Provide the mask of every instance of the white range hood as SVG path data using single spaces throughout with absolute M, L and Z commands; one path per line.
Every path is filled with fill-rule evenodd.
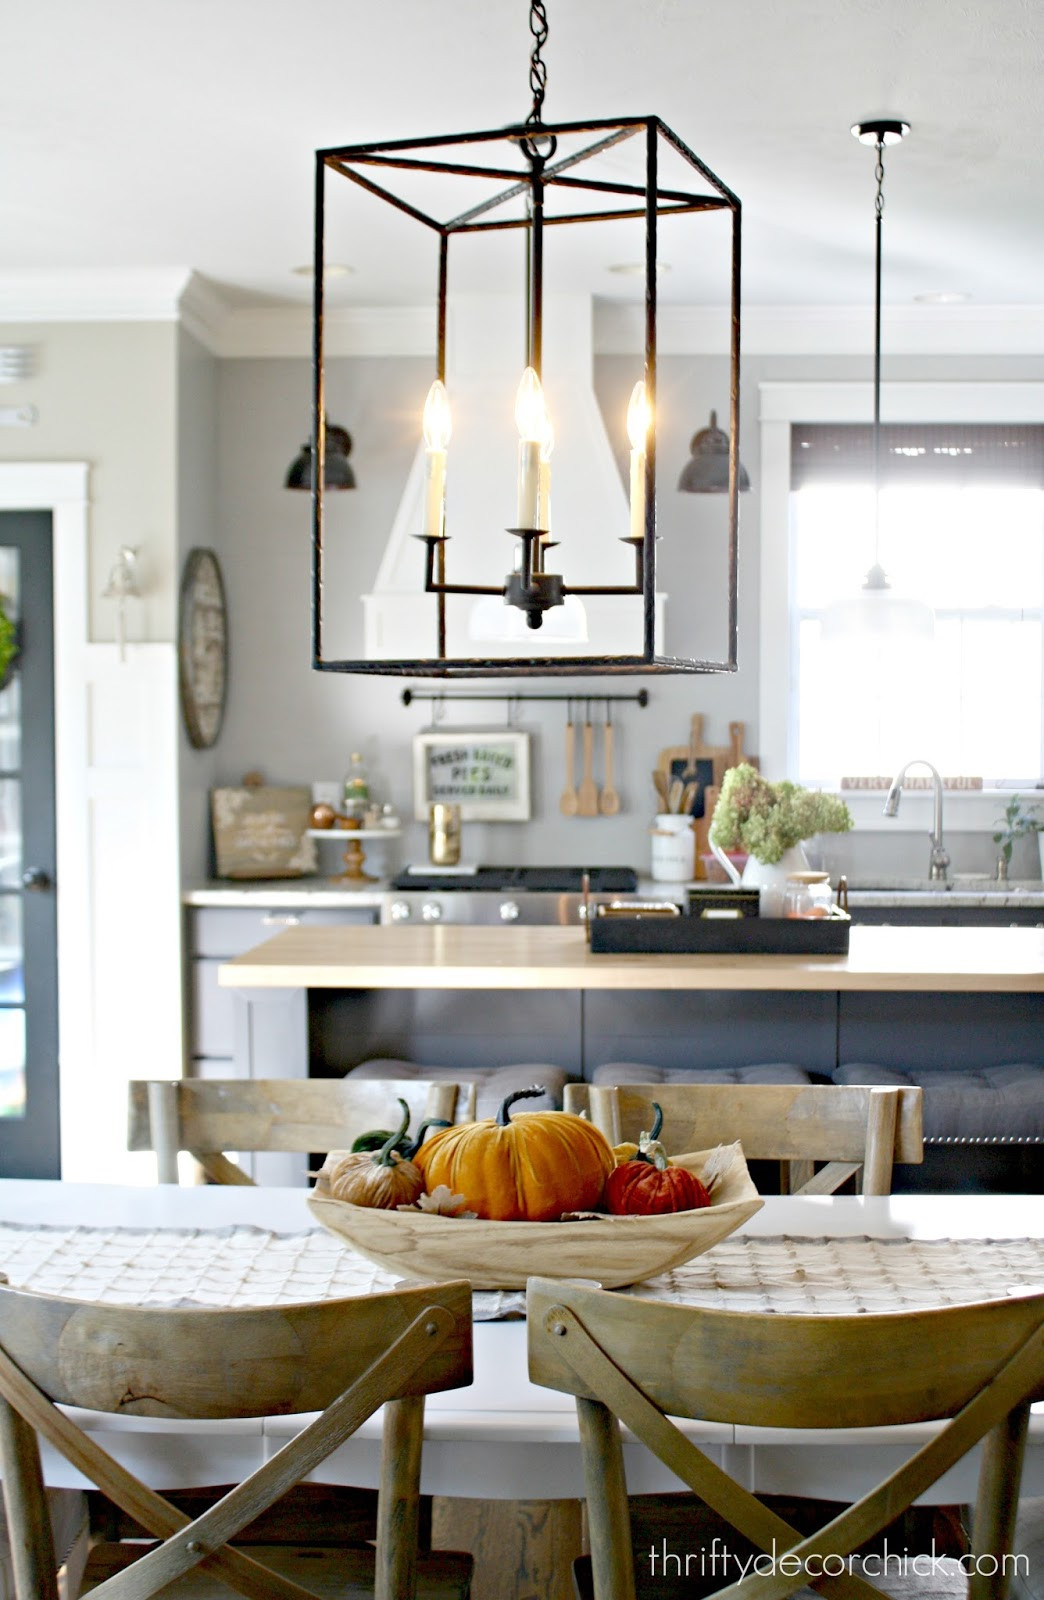
M 525 364 L 519 299 L 501 294 L 450 297 L 447 330 L 447 387 L 454 426 L 448 454 L 446 498 L 446 581 L 501 587 L 513 564 L 515 544 L 505 530 L 514 524 L 518 437 L 514 421 L 515 392 Z M 634 580 L 633 548 L 619 542 L 630 533 L 627 496 L 593 390 L 592 302 L 588 296 L 554 295 L 544 299 L 542 383 L 556 438 L 551 464 L 551 536 L 559 545 L 547 553 L 547 569 L 562 572 L 568 585 L 630 585 Z M 424 527 L 425 452 L 419 426 L 425 394 L 417 393 L 418 449 L 371 594 L 363 595 L 366 659 L 414 659 L 436 655 L 437 598 L 423 592 L 424 548 L 415 537 Z M 529 630 L 521 613 L 494 600 L 447 596 L 447 655 L 490 658 L 643 653 L 641 597 L 586 596 L 587 641 L 556 638 L 556 608 L 547 613 L 541 630 Z M 512 624 L 509 637 L 480 637 L 483 617 Z M 663 639 L 663 595 L 657 594 L 657 638 Z M 618 429 L 626 449 L 625 417 L 621 415 Z M 636 357 L 635 378 L 641 377 L 641 357 Z

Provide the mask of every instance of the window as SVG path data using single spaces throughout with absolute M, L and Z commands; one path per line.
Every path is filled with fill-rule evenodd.
M 892 774 L 913 751 L 931 749 L 933 761 L 944 773 L 1035 781 L 1041 762 L 1041 622 L 1044 537 L 1044 429 L 1035 427 L 895 426 L 882 428 L 879 557 L 895 588 L 928 601 L 935 608 L 935 639 L 908 642 L 899 650 L 889 641 L 826 643 L 819 638 L 822 606 L 851 592 L 875 558 L 871 428 L 852 423 L 843 427 L 794 425 L 791 430 L 791 536 L 794 579 L 792 611 L 798 684 L 797 771 L 803 781 L 828 781 L 846 774 Z
M 871 427 L 861 420 L 806 425 L 800 418 L 800 387 L 789 386 L 786 438 L 762 434 L 765 475 L 762 535 L 762 714 L 767 726 L 762 746 L 783 756 L 778 765 L 804 783 L 836 784 L 843 776 L 889 776 L 914 755 L 928 757 L 944 774 L 981 777 L 988 787 L 1003 783 L 1035 784 L 1042 771 L 1044 558 L 1044 427 L 1036 423 L 917 422 L 882 426 L 878 556 L 896 591 L 926 600 L 935 610 L 935 638 L 901 644 L 850 639 L 837 646 L 821 639 L 820 616 L 828 602 L 855 593 L 875 554 Z M 925 390 L 924 403 L 956 387 L 966 416 L 973 415 L 975 386 L 908 385 L 896 391 Z M 1009 386 L 986 385 L 986 410 Z M 850 391 L 854 386 L 811 386 L 822 402 L 824 390 Z M 778 673 L 781 649 L 791 669 Z M 1037 391 L 1039 384 L 1009 387 Z

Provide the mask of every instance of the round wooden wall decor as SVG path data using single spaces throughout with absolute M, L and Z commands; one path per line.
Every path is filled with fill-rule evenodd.
M 189 741 L 196 748 L 210 748 L 218 739 L 225 710 L 228 662 L 228 637 L 225 592 L 216 552 L 197 546 L 187 555 L 180 591 L 178 633 L 179 682 L 182 711 Z

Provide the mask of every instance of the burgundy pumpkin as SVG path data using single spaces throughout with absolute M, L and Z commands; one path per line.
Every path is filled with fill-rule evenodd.
M 711 1203 L 708 1191 L 698 1177 L 684 1168 L 670 1165 L 664 1149 L 657 1136 L 662 1126 L 662 1112 L 659 1104 L 653 1103 L 655 1118 L 652 1133 L 641 1133 L 636 1157 L 619 1162 L 607 1179 L 604 1195 L 605 1208 L 613 1215 L 657 1215 L 707 1207 Z

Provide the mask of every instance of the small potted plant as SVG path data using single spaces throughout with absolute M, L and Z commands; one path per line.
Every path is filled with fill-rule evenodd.
M 802 841 L 824 832 L 848 832 L 854 825 L 847 805 L 834 795 L 805 788 L 787 780 L 771 783 L 746 762 L 730 769 L 725 775 L 709 832 L 709 841 L 724 866 L 728 859 L 723 852 L 745 850 L 749 856 L 740 881 L 771 890 L 767 898 L 763 891 L 762 914 L 772 914 L 773 893 L 780 897 L 787 874 L 808 868 Z
M 1013 848 L 1016 841 L 1028 834 L 1036 834 L 1039 842 L 1044 836 L 1044 821 L 1038 807 L 1027 803 L 1024 796 L 1016 794 L 1007 802 L 1002 819 L 998 819 L 998 830 L 992 834 L 993 842 L 1000 846 L 997 868 L 998 879 L 1008 878 Z M 1044 876 L 1044 845 L 1041 849 L 1042 878 Z

